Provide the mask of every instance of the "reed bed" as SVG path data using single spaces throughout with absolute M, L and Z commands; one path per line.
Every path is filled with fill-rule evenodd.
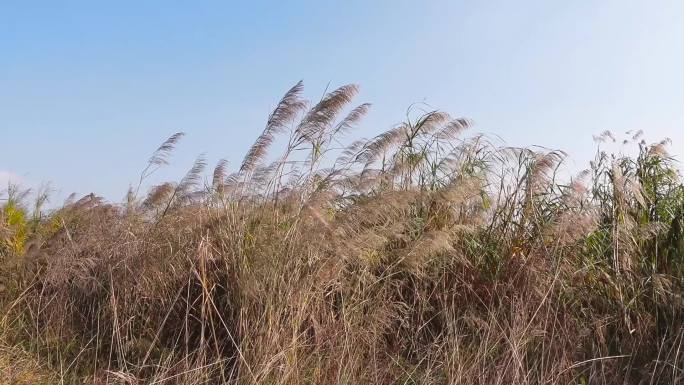
M 118 384 L 413 384 L 684 384 L 684 233 L 684 187 L 674 160 L 667 154 L 668 141 L 648 145 L 637 131 L 625 139 L 637 152 L 634 156 L 602 152 L 602 143 L 618 140 L 610 131 L 595 137 L 599 150 L 587 170 L 570 177 L 563 170 L 564 152 L 537 148 L 513 148 L 494 144 L 484 136 L 465 133 L 472 121 L 416 105 L 409 110 L 406 121 L 371 139 L 348 139 L 371 105 L 353 103 L 359 87 L 346 84 L 313 103 L 303 99 L 301 81 L 286 93 L 268 118 L 264 129 L 239 165 L 221 161 L 211 171 L 200 157 L 181 180 L 146 188 L 151 175 L 166 164 L 184 134 L 171 135 L 152 155 L 122 204 L 111 204 L 93 194 L 68 200 L 60 209 L 43 210 L 48 195 L 39 191 L 31 201 L 23 190 L 12 186 L 5 193 L 0 212 L 0 367 L 5 383 Z

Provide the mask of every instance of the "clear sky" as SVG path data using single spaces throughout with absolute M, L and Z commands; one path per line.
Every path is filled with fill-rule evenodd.
M 373 108 L 356 133 L 368 138 L 402 120 L 410 103 L 423 101 L 457 116 L 468 116 L 477 123 L 473 132 L 495 133 L 513 145 L 541 145 L 565 150 L 580 164 L 596 150 L 591 135 L 607 129 L 619 132 L 642 128 L 652 142 L 667 136 L 674 140 L 673 154 L 684 155 L 684 1 L 640 1 L 618 0 L 586 1 L 256 1 L 237 3 L 226 1 L 57 1 L 1 0 L 0 5 L 0 184 L 12 177 L 32 186 L 50 180 L 58 195 L 95 192 L 118 202 L 158 144 L 175 131 L 188 133 L 173 158 L 173 165 L 157 176 L 161 179 L 179 178 L 199 153 L 206 153 L 210 162 L 226 157 L 236 166 L 261 129 L 271 108 L 288 88 L 303 78 L 307 96 L 317 99 L 325 88 L 354 82 L 362 86 L 358 102 L 372 102 Z

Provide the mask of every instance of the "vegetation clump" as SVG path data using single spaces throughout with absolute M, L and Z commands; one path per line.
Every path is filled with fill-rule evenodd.
M 684 186 L 673 159 L 666 153 L 667 141 L 651 144 L 640 141 L 641 132 L 628 134 L 639 150 L 635 156 L 598 152 L 589 169 L 571 178 L 561 178 L 564 152 L 496 146 L 483 136 L 463 136 L 471 121 L 413 107 L 406 121 L 371 139 L 345 141 L 345 135 L 356 126 L 371 106 L 351 104 L 359 89 L 353 85 L 342 86 L 312 104 L 302 99 L 301 81 L 286 93 L 267 120 L 266 126 L 233 174 L 222 160 L 205 179 L 206 162 L 200 157 L 181 180 L 153 186 L 144 197 L 139 192 L 150 175 L 165 164 L 183 134 L 174 134 L 153 153 L 137 187 L 131 188 L 123 204 L 110 204 L 91 194 L 49 212 L 40 209 L 48 195 L 40 193 L 36 207 L 28 210 L 20 189 L 10 188 L 0 213 L 0 372 L 17 374 L 20 362 L 28 362 L 22 375 L 33 383 L 164 384 L 671 384 L 684 382 L 684 229 Z M 595 139 L 599 142 L 616 141 L 607 131 Z M 279 154 L 272 150 L 278 142 L 285 147 Z

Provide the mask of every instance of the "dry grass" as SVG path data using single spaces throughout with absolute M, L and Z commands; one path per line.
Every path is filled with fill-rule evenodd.
M 3 373 L 0 377 L 0 385 L 29 385 L 52 384 L 57 381 L 58 375 L 54 372 L 41 366 L 37 360 L 29 354 L 16 347 L 7 346 L 0 343 L 0 373 Z
M 311 106 L 301 98 L 301 82 L 289 91 L 270 116 L 265 129 L 233 175 L 225 162 L 219 162 L 208 183 L 203 183 L 204 161 L 200 158 L 182 180 L 153 187 L 147 197 L 138 196 L 140 187 L 131 190 L 124 205 L 108 204 L 92 194 L 48 214 L 25 208 L 18 190 L 11 190 L 0 220 L 1 337 L 15 349 L 0 349 L 0 368 L 12 384 L 12 373 L 50 373 L 60 383 L 131 384 L 636 384 L 671 384 L 684 381 L 684 324 L 682 211 L 684 194 L 679 176 L 665 151 L 666 141 L 652 146 L 641 143 L 638 158 L 599 153 L 590 170 L 563 184 L 556 175 L 564 153 L 495 147 L 480 136 L 460 139 L 471 122 L 436 111 L 410 111 L 409 120 L 374 138 L 342 145 L 343 135 L 361 119 L 369 105 L 349 106 L 359 88 L 344 85 Z M 139 184 L 164 163 L 182 136 L 177 133 L 153 154 Z M 281 154 L 272 154 L 275 135 L 290 135 Z M 40 383 L 42 377 L 25 377 L 24 382 Z M 615 137 L 604 133 L 600 141 Z

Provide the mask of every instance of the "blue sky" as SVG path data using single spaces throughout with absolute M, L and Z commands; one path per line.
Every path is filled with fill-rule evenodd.
M 270 110 L 289 87 L 303 78 L 307 96 L 317 99 L 327 86 L 358 83 L 362 89 L 357 101 L 374 103 L 356 135 L 370 137 L 402 120 L 411 102 L 426 102 L 453 115 L 470 117 L 477 123 L 473 131 L 498 135 L 513 145 L 539 145 L 566 150 L 580 167 L 596 149 L 590 136 L 606 129 L 620 132 L 642 128 L 652 142 L 667 136 L 674 140 L 673 154 L 684 156 L 684 1 L 348 1 L 232 2 L 224 1 L 111 1 L 0 1 L 0 184 L 12 177 L 32 186 L 50 180 L 58 195 L 95 192 L 119 201 L 145 164 L 150 152 L 171 133 L 182 130 L 188 134 L 173 157 L 173 164 L 156 176 L 159 180 L 180 178 L 198 154 L 205 153 L 211 162 L 227 157 L 235 168 L 262 127 Z

